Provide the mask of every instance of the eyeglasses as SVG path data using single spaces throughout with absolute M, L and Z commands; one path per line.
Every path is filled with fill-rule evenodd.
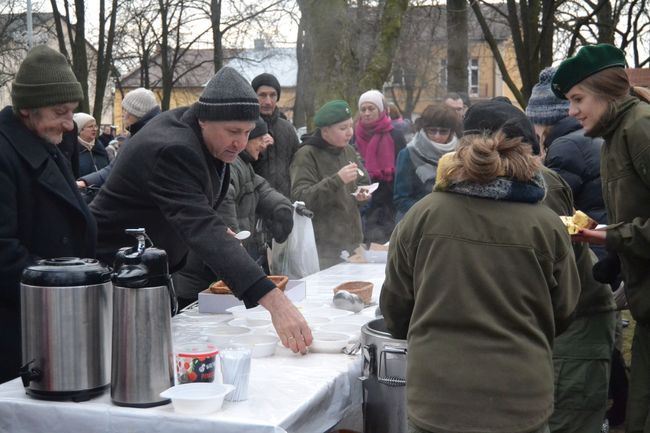
M 426 127 L 428 128 L 424 128 L 427 135 L 432 136 L 438 135 L 442 136 L 450 134 L 451 130 L 450 128 L 446 128 Z

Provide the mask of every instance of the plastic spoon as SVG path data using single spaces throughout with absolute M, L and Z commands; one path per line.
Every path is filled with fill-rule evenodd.
M 244 230 L 235 234 L 235 238 L 241 241 L 246 239 L 251 236 L 251 232 L 246 230 Z

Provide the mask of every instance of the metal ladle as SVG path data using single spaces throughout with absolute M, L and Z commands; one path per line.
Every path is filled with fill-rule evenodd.
M 364 309 L 366 306 L 363 300 L 357 295 L 344 290 L 340 290 L 334 294 L 333 299 L 333 303 L 335 307 L 341 309 L 357 313 Z

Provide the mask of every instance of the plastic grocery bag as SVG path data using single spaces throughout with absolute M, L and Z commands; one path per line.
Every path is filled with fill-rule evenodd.
M 286 241 L 280 244 L 273 239 L 272 246 L 272 251 L 270 267 L 271 273 L 275 275 L 285 275 L 292 279 L 299 279 L 315 273 L 319 271 L 319 263 L 311 217 L 313 213 L 304 207 L 304 202 L 297 201 L 293 205 L 293 228 Z

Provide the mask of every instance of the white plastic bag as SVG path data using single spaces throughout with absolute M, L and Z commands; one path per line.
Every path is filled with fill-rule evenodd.
M 299 279 L 315 273 L 319 271 L 319 263 L 314 234 L 313 227 L 311 219 L 298 213 L 296 210 L 297 205 L 304 206 L 304 202 L 295 202 L 293 205 L 293 228 L 286 241 L 280 244 L 273 239 L 272 246 L 272 255 L 270 267 L 271 273 L 275 275 L 285 275 L 292 279 Z

